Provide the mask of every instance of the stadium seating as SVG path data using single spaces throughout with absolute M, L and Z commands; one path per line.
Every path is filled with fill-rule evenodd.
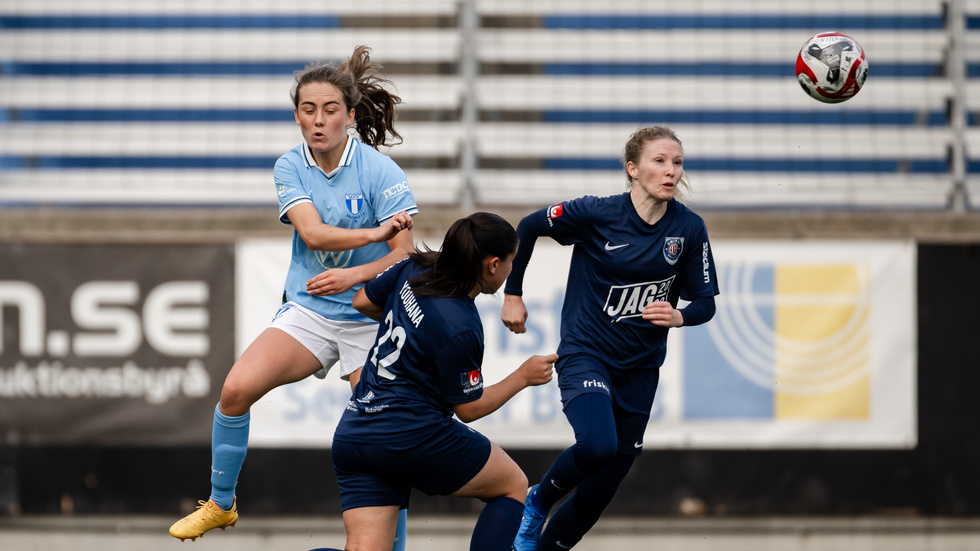
M 8 0 L 0 11 L 0 206 L 92 205 L 273 206 L 271 167 L 277 157 L 302 139 L 291 117 L 289 95 L 293 73 L 309 61 L 342 59 L 358 44 L 369 44 L 403 100 L 398 126 L 405 143 L 384 149 L 404 167 L 421 205 L 538 206 L 567 198 L 623 191 L 627 182 L 619 160 L 624 142 L 639 125 L 666 123 L 676 130 L 685 144 L 686 164 L 695 192 L 687 199 L 697 207 L 725 209 L 776 208 L 949 209 L 955 184 L 949 161 L 957 142 L 948 107 L 957 91 L 947 72 L 951 24 L 941 0 L 841 0 L 818 3 L 706 0 L 683 2 L 552 0 L 363 0 L 353 3 L 301 3 L 295 0 L 197 1 L 54 0 L 42 3 Z M 810 35 L 836 29 L 857 38 L 869 55 L 868 86 L 846 104 L 824 105 L 804 95 L 794 77 L 795 54 Z M 965 0 L 966 81 L 962 94 L 967 100 L 965 206 L 980 207 L 980 0 Z

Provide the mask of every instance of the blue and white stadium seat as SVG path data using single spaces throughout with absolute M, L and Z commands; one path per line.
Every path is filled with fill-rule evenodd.
M 620 159 L 625 140 L 640 125 L 666 123 L 683 139 L 696 207 L 728 209 L 797 208 L 946 209 L 953 189 L 949 155 L 955 141 L 947 109 L 955 90 L 945 70 L 950 40 L 944 3 L 939 0 L 830 0 L 816 4 L 772 0 L 692 0 L 688 2 L 552 0 L 361 0 L 357 2 L 102 0 L 6 0 L 0 10 L 0 205 L 273 206 L 271 167 L 277 157 L 302 139 L 291 118 L 289 95 L 293 72 L 309 61 L 343 59 L 359 44 L 369 44 L 404 100 L 399 125 L 405 143 L 387 150 L 406 170 L 421 205 L 456 206 L 467 198 L 480 207 L 537 206 L 580 195 L 617 193 L 626 187 Z M 857 38 L 868 54 L 871 75 L 865 89 L 847 103 L 826 106 L 804 95 L 794 77 L 795 55 L 809 35 L 835 29 Z M 967 180 L 968 207 L 980 206 L 980 0 L 963 0 L 966 14 Z M 468 86 L 463 68 L 469 51 L 479 67 L 473 87 Z M 480 17 L 475 34 L 462 25 L 466 5 Z M 468 174 L 462 157 L 467 144 L 475 154 L 474 172 Z M 467 127 L 462 113 L 475 108 L 477 124 Z

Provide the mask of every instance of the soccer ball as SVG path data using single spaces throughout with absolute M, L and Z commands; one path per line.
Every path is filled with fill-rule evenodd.
M 863 49 L 853 38 L 838 32 L 824 32 L 816 35 L 807 40 L 799 52 L 796 63 L 796 71 L 798 81 L 806 93 L 817 100 L 827 103 L 837 103 L 845 101 L 856 95 L 864 85 L 868 74 L 868 63 Z

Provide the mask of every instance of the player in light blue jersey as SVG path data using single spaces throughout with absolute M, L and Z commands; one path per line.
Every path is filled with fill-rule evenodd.
M 355 384 L 379 324 L 356 311 L 351 304 L 355 292 L 366 282 L 413 251 L 412 217 L 418 210 L 403 170 L 375 147 L 400 136 L 394 129 L 394 109 L 401 100 L 383 87 L 388 81 L 378 76 L 380 65 L 371 61 L 368 47 L 358 45 L 350 59 L 339 65 L 313 64 L 297 75 L 292 94 L 295 118 L 305 142 L 285 154 L 276 162 L 273 173 L 279 200 L 279 219 L 295 228 L 282 306 L 272 321 L 235 363 L 225 380 L 214 416 L 212 439 L 211 498 L 169 529 L 174 538 L 195 540 L 209 530 L 234 526 L 238 518 L 235 490 L 247 448 L 250 406 L 272 389 L 317 374 L 322 377 L 336 362 L 341 378 Z M 401 537 L 394 549 L 404 550 L 404 516 Z
M 398 509 L 407 507 L 412 487 L 427 494 L 477 498 L 486 502 L 471 536 L 470 551 L 509 551 L 520 524 L 527 479 L 518 465 L 497 445 L 464 424 L 491 414 L 525 387 L 550 382 L 556 355 L 532 356 L 501 382 L 485 387 L 481 369 L 484 350 L 483 324 L 474 302 L 476 295 L 496 292 L 508 276 L 517 246 L 516 231 L 507 221 L 492 213 L 475 213 L 452 224 L 439 252 L 428 251 L 410 255 L 410 259 L 390 268 L 357 292 L 353 304 L 368 316 L 381 321 L 376 342 L 352 398 L 337 427 L 332 447 L 347 534 L 346 549 L 388 549 L 394 537 Z
M 528 215 L 519 224 L 520 247 L 506 286 L 502 322 L 513 332 L 523 334 L 528 313 L 521 296 L 523 277 L 537 237 L 544 236 L 574 247 L 561 316 L 557 371 L 564 413 L 575 432 L 576 444 L 563 451 L 538 483 L 529 490 L 520 531 L 514 542 L 515 551 L 570 549 L 597 521 L 640 452 L 665 356 L 668 328 L 703 324 L 713 317 L 718 286 L 707 231 L 701 218 L 677 200 L 680 185 L 686 187 L 681 142 L 670 129 L 662 126 L 639 129 L 626 143 L 624 160 L 629 192 L 604 198 L 588 196 L 561 203 Z M 561 498 L 574 489 L 575 493 L 559 507 L 542 532 L 549 511 Z M 678 310 L 679 297 L 691 303 Z

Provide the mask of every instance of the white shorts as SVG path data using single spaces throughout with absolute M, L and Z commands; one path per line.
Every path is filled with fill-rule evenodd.
M 369 352 L 375 341 L 379 324 L 372 322 L 337 321 L 328 319 L 292 301 L 283 304 L 269 325 L 287 333 L 309 350 L 320 361 L 322 369 L 314 375 L 322 379 L 335 363 L 339 364 L 341 380 L 349 380 L 349 376 L 366 362 Z

